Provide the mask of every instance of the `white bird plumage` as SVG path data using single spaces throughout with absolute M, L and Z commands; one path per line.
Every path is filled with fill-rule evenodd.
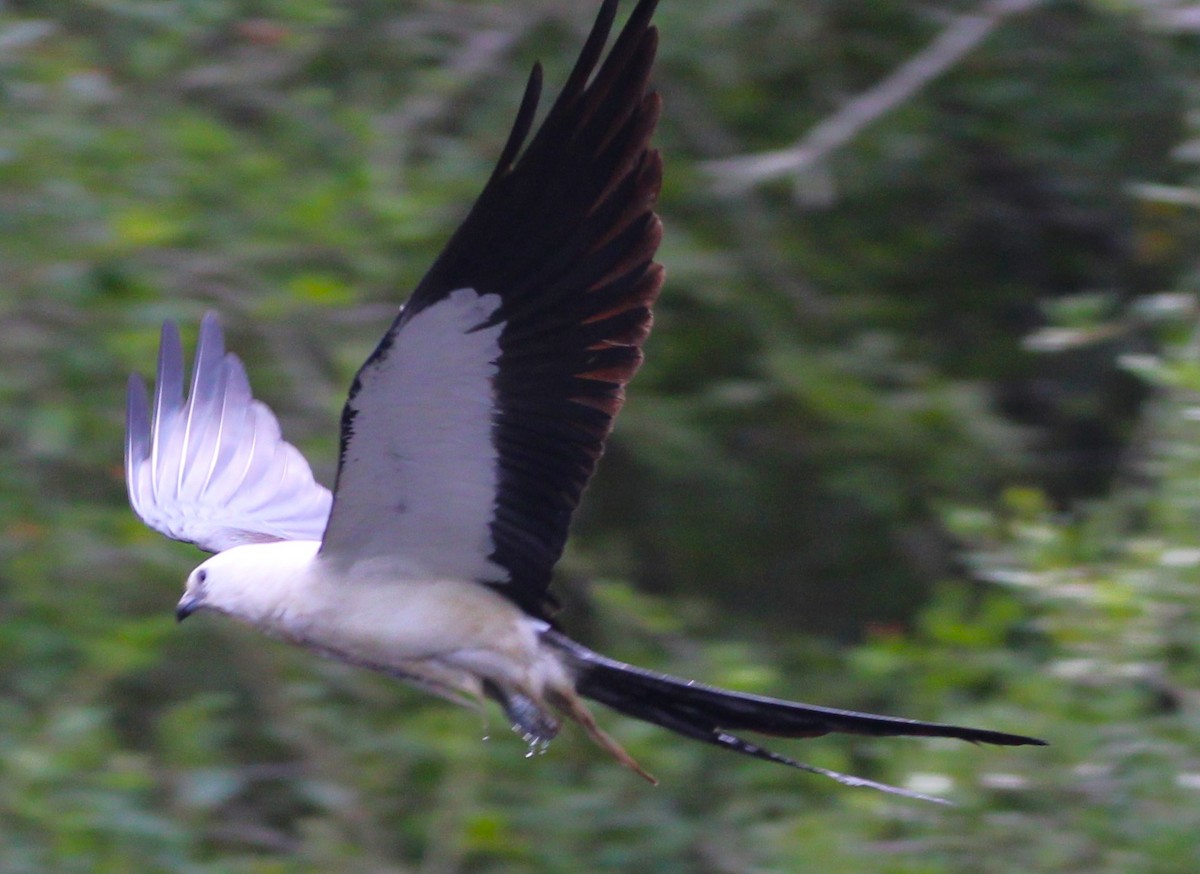
M 349 572 L 318 555 L 319 541 L 284 541 L 237 546 L 212 556 L 191 572 L 183 600 L 226 614 L 272 636 L 300 644 L 350 662 L 400 675 L 459 703 L 479 704 L 483 696 L 480 676 L 508 686 L 536 688 L 538 696 L 549 682 L 561 682 L 559 660 L 545 658 L 536 638 L 548 625 L 527 615 L 502 596 L 469 580 L 433 577 L 412 571 L 404 562 L 384 557 L 366 558 L 355 563 Z
M 152 406 L 144 381 L 135 373 L 128 382 L 126 475 L 132 509 L 149 526 L 173 538 L 216 552 L 241 544 L 277 540 L 320 540 L 332 505 L 332 493 L 315 481 L 308 463 L 295 447 L 283 440 L 277 420 L 268 407 L 253 398 L 244 367 L 235 354 L 225 352 L 223 337 L 216 315 L 209 314 L 202 320 L 189 393 L 184 397 L 184 363 L 178 328 L 169 321 L 162 328 L 157 377 Z

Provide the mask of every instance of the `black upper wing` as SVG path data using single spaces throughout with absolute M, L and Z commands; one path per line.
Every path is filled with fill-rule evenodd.
M 664 272 L 653 260 L 662 232 L 654 209 L 661 182 L 661 158 L 649 145 L 661 104 L 647 85 L 657 46 L 657 30 L 649 25 L 657 0 L 641 0 L 602 64 L 601 57 L 616 12 L 617 0 L 606 0 L 564 89 L 524 151 L 522 147 L 532 126 L 541 87 L 541 66 L 534 68 L 508 142 L 484 191 L 358 375 L 344 410 L 339 474 L 323 554 L 356 558 L 385 554 L 409 559 L 419 572 L 471 578 L 490 585 L 535 615 L 545 616 L 551 603 L 546 589 L 566 538 L 571 515 L 600 455 L 624 396 L 624 386 L 638 369 Z

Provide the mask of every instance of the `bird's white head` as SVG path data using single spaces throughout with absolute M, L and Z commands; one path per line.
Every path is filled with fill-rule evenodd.
M 260 626 L 285 622 L 289 613 L 302 600 L 311 567 L 320 544 L 315 541 L 281 541 L 238 546 L 216 554 L 200 565 L 189 575 L 183 595 L 175 611 L 179 622 L 199 610 L 213 610 Z

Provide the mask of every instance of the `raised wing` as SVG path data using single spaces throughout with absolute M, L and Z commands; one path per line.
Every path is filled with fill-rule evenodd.
M 144 523 L 168 536 L 216 553 L 244 543 L 280 540 L 320 540 L 332 506 L 330 491 L 315 482 L 308 464 L 299 451 L 282 439 L 278 422 L 268 407 L 253 399 L 243 364 L 235 355 L 225 353 L 221 327 L 211 312 L 202 320 L 189 395 L 184 398 L 184 363 L 178 328 L 171 321 L 163 325 L 153 408 L 144 382 L 135 374 L 129 380 L 127 414 L 126 477 L 131 506 Z
M 383 555 L 409 562 L 417 572 L 488 583 L 536 616 L 550 607 L 546 591 L 553 566 L 561 554 L 570 519 L 624 399 L 623 388 L 639 366 L 663 274 L 653 259 L 662 231 L 653 211 L 660 185 L 661 161 L 649 145 L 661 102 L 646 89 L 658 36 L 649 23 L 656 1 L 642 0 L 595 75 L 615 14 L 617 0 L 607 0 L 558 100 L 518 160 L 541 94 L 541 68 L 535 66 L 508 142 L 480 198 L 355 379 L 343 415 L 339 474 L 322 556 L 345 561 Z

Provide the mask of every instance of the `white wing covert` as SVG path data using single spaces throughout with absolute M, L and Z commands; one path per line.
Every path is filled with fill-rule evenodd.
M 147 525 L 172 538 L 215 553 L 245 543 L 281 540 L 320 540 L 326 524 L 332 501 L 330 491 L 316 482 L 303 455 L 282 438 L 278 422 L 268 407 L 253 398 L 243 364 L 234 354 L 225 352 L 222 330 L 214 313 L 202 320 L 189 393 L 184 397 L 184 363 L 178 327 L 171 321 L 163 325 L 153 405 L 142 378 L 132 375 L 128 387 L 126 458 L 127 487 L 132 508 Z

